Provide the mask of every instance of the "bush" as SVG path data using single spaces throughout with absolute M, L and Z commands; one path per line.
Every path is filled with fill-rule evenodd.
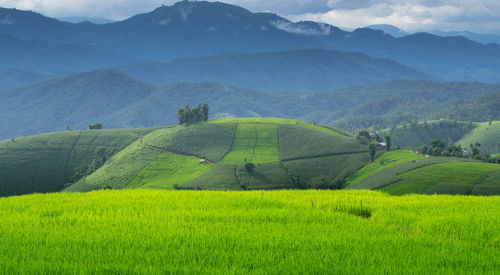
M 88 129 L 90 130 L 101 129 L 103 128 L 103 124 L 101 123 L 94 123 L 96 124 L 88 125 Z
M 255 166 L 254 164 L 250 162 L 246 162 L 244 166 L 246 171 L 249 173 L 252 173 L 254 170 Z

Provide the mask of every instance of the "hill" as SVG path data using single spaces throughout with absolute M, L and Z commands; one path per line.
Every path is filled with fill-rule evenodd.
M 115 155 L 99 169 L 87 177 L 68 187 L 65 191 L 84 191 L 107 188 L 119 189 L 136 188 L 192 189 L 233 190 L 307 188 L 321 181 L 327 184 L 343 178 L 362 166 L 369 157 L 366 146 L 359 143 L 352 136 L 332 129 L 285 119 L 229 119 L 212 121 L 204 124 L 188 126 L 180 126 L 153 131 L 144 137 L 144 145 L 133 143 Z M 205 159 L 209 163 L 203 163 L 200 159 Z M 246 167 L 251 162 L 251 168 Z
M 498 248 L 498 218 L 500 197 L 430 196 L 417 195 L 398 197 L 371 191 L 272 191 L 232 192 L 135 190 L 123 191 L 106 190 L 81 194 L 40 194 L 0 199 L 0 207 L 3 219 L 0 228 L 0 234 L 4 239 L 0 244 L 1 273 L 66 273 L 231 273 L 237 270 L 243 273 L 280 274 L 296 273 L 377 274 L 394 272 L 400 274 L 433 274 L 496 273 L 499 255 Z M 338 264 L 338 259 L 346 259 L 344 264 Z
M 448 194 L 479 195 L 496 195 L 500 194 L 500 183 L 499 181 L 500 165 L 487 163 L 478 162 L 468 159 L 437 157 L 423 157 L 415 153 L 406 151 L 395 151 L 383 153 L 374 163 L 365 166 L 348 179 L 349 189 L 367 189 L 383 191 L 393 195 L 400 195 L 413 193 L 420 194 Z
M 99 121 L 102 117 L 119 110 L 152 93 L 156 87 L 128 77 L 117 71 L 100 71 L 85 73 L 49 81 L 40 84 L 6 91 L 0 93 L 0 107 L 1 111 L 0 122 L 3 126 L 0 130 L 0 139 L 41 133 L 45 132 L 65 130 L 67 125 L 75 129 L 85 129 L 88 125 Z
M 18 49 L 18 56 L 25 56 L 25 62 L 15 63 L 15 67 L 39 71 L 62 70 L 52 60 L 57 57 L 52 53 L 61 52 L 67 53 L 65 60 L 74 60 L 71 71 L 79 71 L 97 66 L 106 67 L 113 63 L 124 64 L 141 61 L 167 62 L 174 59 L 234 53 L 248 53 L 286 51 L 302 49 L 313 49 L 336 50 L 350 52 L 361 52 L 376 58 L 386 58 L 446 80 L 495 81 L 500 70 L 500 46 L 495 44 L 486 45 L 469 40 L 463 37 L 442 37 L 425 33 L 419 33 L 396 38 L 381 31 L 363 28 L 347 32 L 336 27 L 316 22 L 292 22 L 273 13 L 254 13 L 237 6 L 216 2 L 196 1 L 198 2 L 182 1 L 170 6 L 162 6 L 150 12 L 137 15 L 122 21 L 106 24 L 95 24 L 89 23 L 73 24 L 46 17 L 36 13 L 11 9 L 0 9 L 0 15 L 4 23 L 0 25 L 0 33 L 15 39 L 12 49 Z M 27 41 L 37 41 L 40 49 L 51 48 L 34 55 L 32 49 L 27 48 Z M 82 58 L 82 53 L 87 53 L 87 61 Z M 11 61 L 17 60 L 10 54 Z M 81 47 L 79 51 L 70 51 L 77 48 Z M 22 67 L 18 64 L 23 64 L 29 67 Z
M 113 155 L 141 136 L 155 129 L 136 129 L 134 130 L 112 130 L 70 131 L 18 138 L 0 142 L 0 197 L 4 196 L 40 192 L 55 192 L 64 188 L 65 184 L 74 182 L 86 174 L 91 172 Z
M 450 144 L 461 145 L 463 149 L 468 149 L 470 144 L 481 143 L 480 151 L 484 153 L 495 154 L 500 152 L 500 146 L 498 137 L 500 136 L 500 123 L 497 121 L 478 123 L 444 120 L 434 121 L 407 124 L 382 131 L 382 133 L 390 135 L 394 144 L 405 148 L 409 148 L 415 150 L 425 144 L 429 145 L 432 139 L 441 139 Z
M 129 75 L 148 82 L 164 85 L 180 82 L 197 82 L 201 81 L 218 82 L 228 85 L 260 90 L 285 91 L 323 91 L 388 81 L 394 79 L 429 79 L 433 77 L 387 59 L 372 58 L 364 54 L 321 50 L 295 50 L 297 51 L 276 52 L 252 54 L 230 54 L 207 57 L 176 60 L 168 63 L 140 63 L 123 67 L 118 69 Z

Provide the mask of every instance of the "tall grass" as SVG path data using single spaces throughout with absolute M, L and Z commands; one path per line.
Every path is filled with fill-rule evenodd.
M 500 268 L 500 245 L 498 215 L 500 211 L 500 197 L 432 196 L 419 195 L 395 197 L 372 191 L 282 191 L 227 192 L 131 190 L 127 191 L 106 191 L 23 196 L 0 199 L 0 274 L 68 274 L 83 273 L 106 274 L 113 273 L 128 274 L 132 273 L 153 274 L 167 273 L 314 274 L 496 274 Z

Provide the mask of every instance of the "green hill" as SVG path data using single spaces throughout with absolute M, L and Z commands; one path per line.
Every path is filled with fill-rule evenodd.
M 254 118 L 250 119 L 233 119 L 217 120 L 190 126 L 177 126 L 153 131 L 144 137 L 143 147 L 137 141 L 115 155 L 100 169 L 66 189 L 66 191 L 83 191 L 106 188 L 120 189 L 125 188 L 162 188 L 235 190 L 260 189 L 305 188 L 321 177 L 330 182 L 343 178 L 361 167 L 369 158 L 366 146 L 359 143 L 350 135 L 333 129 L 286 119 L 269 119 Z M 208 163 L 202 163 L 203 158 Z
M 248 118 L 244 119 L 222 119 L 186 126 L 171 126 L 152 129 L 72 131 L 21 138 L 0 143 L 0 159 L 1 169 L 0 193 L 4 195 L 59 191 L 80 192 L 102 189 L 135 189 L 139 188 L 229 190 L 280 189 L 298 189 L 331 186 L 339 180 L 347 178 L 348 189 L 380 189 L 393 194 L 437 192 L 442 193 L 495 194 L 499 186 L 495 166 L 465 159 L 424 157 L 409 151 L 393 151 L 380 154 L 374 163 L 369 163 L 370 157 L 367 146 L 358 142 L 354 136 L 331 128 L 286 119 L 270 118 Z M 440 164 L 457 163 L 461 162 L 477 165 L 477 169 L 463 169 L 460 177 L 472 179 L 465 182 L 446 182 L 438 176 L 439 166 L 432 170 L 437 176 L 425 176 L 421 185 L 416 186 L 413 182 L 419 182 L 420 170 Z M 475 187 L 467 189 L 456 184 L 468 184 Z M 417 170 L 417 176 L 406 175 Z M 473 174 L 475 170 L 482 171 L 480 175 Z
M 481 147 L 480 148 L 481 152 L 485 152 L 491 154 L 495 154 L 500 153 L 500 121 L 494 121 L 490 123 L 482 123 L 465 135 L 459 140 L 455 143 L 462 145 L 463 148 L 468 148 L 470 144 L 480 143 Z
M 154 130 L 154 129 L 117 130 L 104 130 L 70 131 L 17 138 L 0 142 L 0 196 L 40 192 L 53 192 L 61 190 L 66 184 L 71 183 L 87 173 L 93 161 L 102 162 L 125 147 L 140 136 Z
M 496 121 L 481 123 L 476 123 L 446 120 L 438 120 L 436 121 L 423 122 L 406 124 L 402 126 L 394 127 L 390 129 L 383 130 L 382 133 L 391 136 L 393 144 L 399 145 L 403 148 L 409 148 L 415 150 L 425 144 L 429 144 L 432 139 L 441 139 L 448 143 L 453 143 L 461 146 L 465 149 L 469 148 L 470 144 L 481 143 L 480 151 L 484 153 L 493 154 L 500 153 L 500 122 Z
M 469 159 L 434 157 L 424 157 L 412 152 L 406 151 L 393 151 L 384 153 L 373 163 L 366 166 L 361 169 L 348 179 L 348 189 L 363 189 L 380 190 L 393 195 L 400 195 L 413 193 L 422 194 L 461 194 L 484 195 L 496 195 L 500 194 L 500 165 L 473 161 Z

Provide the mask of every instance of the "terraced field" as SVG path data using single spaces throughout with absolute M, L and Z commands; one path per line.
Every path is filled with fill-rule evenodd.
M 201 163 L 199 158 L 174 154 L 166 152 L 162 152 L 131 181 L 127 186 L 127 188 L 144 188 L 167 189 L 173 189 L 174 185 L 184 183 L 197 177 L 209 171 L 213 166 L 213 164 L 207 163 Z
M 387 168 L 410 161 L 417 160 L 425 158 L 425 157 L 411 151 L 405 150 L 397 150 L 393 151 L 385 152 L 378 157 L 374 162 L 367 165 L 358 171 L 352 176 L 347 179 L 347 184 L 352 185 L 358 183 L 367 177 Z
M 245 163 L 245 159 L 249 162 L 258 163 L 279 162 L 278 141 L 277 124 L 272 124 L 239 123 L 236 130 L 236 135 L 235 135 L 231 150 L 224 158 L 221 162 L 228 163 L 241 164 Z
M 496 164 L 492 164 L 475 162 L 449 162 L 431 165 L 408 172 L 399 175 L 402 180 L 390 185 L 381 188 L 381 190 L 393 195 L 400 195 L 410 193 L 428 194 L 439 193 L 464 194 L 470 194 L 475 186 L 480 186 L 482 180 L 494 172 L 500 170 L 500 165 Z

